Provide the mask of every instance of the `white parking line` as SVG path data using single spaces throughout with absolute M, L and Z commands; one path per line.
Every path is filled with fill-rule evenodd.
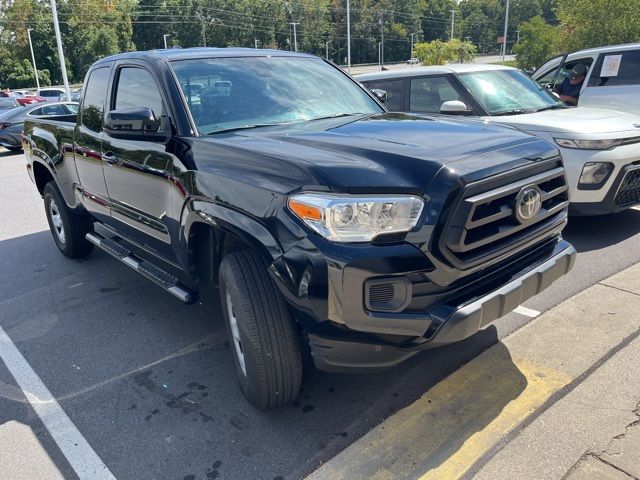
M 531 309 L 528 308 L 521 305 L 514 309 L 514 313 L 515 312 L 528 317 L 534 318 L 540 315 L 541 312 Z
M 0 357 L 18 384 L 27 399 L 78 476 L 82 480 L 115 480 L 115 478 L 73 423 L 3 329 L 0 326 Z

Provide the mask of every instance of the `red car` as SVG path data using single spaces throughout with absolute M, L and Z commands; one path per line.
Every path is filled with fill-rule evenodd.
M 32 104 L 46 101 L 46 99 L 42 97 L 36 95 L 32 96 L 28 96 L 24 93 L 16 91 L 12 92 L 6 91 L 0 91 L 0 97 L 12 97 L 17 101 L 20 106 L 24 106 Z

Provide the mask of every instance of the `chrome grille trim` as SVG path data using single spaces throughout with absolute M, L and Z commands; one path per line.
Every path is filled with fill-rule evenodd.
M 482 191 L 483 180 L 466 186 L 443 231 L 443 240 L 440 244 L 446 257 L 452 257 L 457 266 L 468 265 L 477 265 L 524 243 L 539 241 L 557 233 L 566 220 L 566 210 L 569 204 L 568 187 L 564 169 L 558 162 L 552 162 L 547 170 L 527 177 L 525 169 L 518 179 L 507 184 Z M 522 189 L 535 186 L 540 190 L 542 207 L 536 216 L 528 221 L 519 221 L 515 215 L 516 198 Z

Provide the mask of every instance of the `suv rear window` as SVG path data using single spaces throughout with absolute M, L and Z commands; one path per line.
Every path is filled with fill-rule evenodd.
M 594 68 L 594 70 L 589 82 L 589 86 L 611 86 L 634 85 L 640 84 L 640 49 L 620 52 L 610 52 L 605 54 L 601 54 Z

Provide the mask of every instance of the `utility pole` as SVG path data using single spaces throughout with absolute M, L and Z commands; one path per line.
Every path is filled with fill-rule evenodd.
M 516 32 L 517 36 L 516 44 L 519 44 L 520 38 L 520 33 L 519 28 Z
M 384 13 L 385 12 L 381 11 L 380 16 L 381 35 L 380 66 L 381 72 L 384 68 Z
M 206 47 L 206 25 L 204 20 L 204 16 L 201 2 L 199 2 L 198 5 L 198 16 L 200 20 L 201 24 L 201 31 L 202 43 L 203 47 Z
M 254 39 L 254 48 L 257 49 L 258 49 L 258 41 L 259 43 L 258 39 Z
M 168 48 L 167 43 L 167 38 L 168 36 L 169 38 L 170 34 L 164 34 L 163 37 L 164 45 L 164 49 L 167 49 Z
M 326 60 L 329 60 L 329 43 L 327 40 L 325 43 L 325 48 Z
M 56 0 L 51 0 L 52 13 L 54 24 L 54 28 L 56 39 L 57 46 L 61 69 L 66 96 L 66 100 L 69 101 L 71 100 L 70 91 L 66 68 L 66 62 L 65 64 L 63 49 L 58 19 L 57 10 Z
M 294 51 L 298 52 L 297 43 L 297 39 L 296 26 L 299 25 L 299 22 L 290 22 L 290 26 L 291 24 L 293 27 L 294 45 Z
M 509 9 L 509 0 L 507 0 L 506 3 L 505 20 L 504 27 L 503 46 L 502 61 L 504 64 L 506 54 L 507 42 L 508 25 Z
M 378 42 L 378 60 L 379 68 L 382 69 L 381 60 L 381 47 L 382 43 L 380 42 Z
M 411 33 L 410 35 L 411 39 L 411 46 L 410 59 L 414 58 L 413 57 L 413 53 L 414 37 L 415 33 Z
M 29 41 L 32 59 L 34 70 L 35 78 L 38 92 L 40 89 L 40 87 L 38 73 L 36 65 L 35 57 L 32 43 L 31 34 L 32 28 L 28 28 L 27 30 Z
M 451 9 L 453 10 L 450 10 L 451 14 L 451 27 L 450 40 L 453 40 L 454 36 L 455 18 L 455 16 L 456 10 Z
M 350 0 L 347 0 L 347 69 L 349 74 L 351 71 L 351 32 L 350 9 Z

